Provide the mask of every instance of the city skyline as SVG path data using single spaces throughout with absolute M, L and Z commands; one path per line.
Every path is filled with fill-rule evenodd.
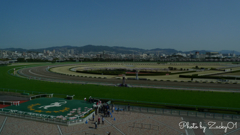
M 240 11 L 238 7 L 240 1 L 183 1 L 185 2 L 177 1 L 118 1 L 120 2 L 103 0 L 105 1 L 92 1 L 0 1 L 0 14 L 2 17 L 0 24 L 0 48 L 20 48 L 33 49 L 67 45 L 76 46 L 82 46 L 90 44 L 96 45 L 129 47 L 147 49 L 160 48 L 165 49 L 169 48 L 181 51 L 202 50 L 231 50 L 240 51 L 240 36 L 239 27 L 240 19 L 236 16 L 240 16 Z

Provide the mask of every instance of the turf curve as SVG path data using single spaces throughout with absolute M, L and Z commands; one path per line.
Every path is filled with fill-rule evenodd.
M 22 67 L 20 66 L 5 66 L 0 68 L 0 87 L 5 88 L 25 90 L 34 91 L 45 92 L 52 93 L 50 92 L 69 95 L 76 95 L 75 99 L 83 100 L 84 97 L 89 97 L 89 96 L 106 98 L 138 101 L 155 102 L 159 102 L 179 104 L 198 105 L 204 106 L 223 107 L 240 108 L 240 103 L 239 105 L 240 98 L 240 94 L 238 93 L 211 92 L 186 91 L 174 90 L 159 89 L 143 88 L 125 88 L 106 86 L 101 86 L 86 84 L 88 85 L 75 84 L 57 83 L 25 79 L 12 76 L 7 73 L 8 70 L 17 67 Z M 34 66 L 40 66 L 39 65 L 32 65 Z

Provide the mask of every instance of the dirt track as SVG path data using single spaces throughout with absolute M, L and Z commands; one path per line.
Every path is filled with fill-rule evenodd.
M 200 83 L 184 82 L 180 82 L 154 81 L 134 80 L 126 80 L 126 83 L 132 85 L 150 85 L 162 87 L 171 87 L 180 88 L 182 87 L 191 89 L 196 88 L 205 88 L 212 89 L 221 90 L 221 89 L 225 91 L 226 90 L 240 90 L 240 85 L 236 84 L 224 84 L 204 83 Z M 117 84 L 121 83 L 121 80 L 115 79 L 103 79 L 91 78 L 79 77 L 62 75 L 55 73 L 50 72 L 45 69 L 49 66 L 40 66 L 38 67 L 33 67 L 20 70 L 19 72 L 27 76 L 29 76 L 41 78 L 55 79 L 61 81 L 70 81 L 89 82 L 96 82 L 100 83 L 100 82 L 104 83 Z M 65 65 L 58 65 L 61 66 L 67 66 Z

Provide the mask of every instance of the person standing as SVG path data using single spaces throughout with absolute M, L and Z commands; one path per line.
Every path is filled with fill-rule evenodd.
M 95 117 L 93 113 L 93 120 L 94 122 L 94 117 Z
M 95 112 L 96 115 L 98 115 L 98 107 L 97 105 Z
M 100 124 L 100 117 L 98 117 L 98 124 Z
M 130 111 L 130 104 L 128 102 L 128 111 Z
M 104 124 L 104 117 L 102 117 L 102 124 Z
M 93 124 L 95 124 L 95 129 L 97 129 L 97 121 Z
M 110 112 L 108 110 L 107 115 L 109 118 L 110 116 Z

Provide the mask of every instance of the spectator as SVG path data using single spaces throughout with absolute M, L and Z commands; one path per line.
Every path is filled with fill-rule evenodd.
M 104 117 L 102 117 L 102 124 L 104 124 Z
M 93 124 L 95 124 L 95 129 L 97 129 L 97 121 Z
M 98 117 L 98 124 L 100 124 L 100 117 Z
M 109 118 L 110 116 L 110 112 L 108 110 L 107 114 Z

